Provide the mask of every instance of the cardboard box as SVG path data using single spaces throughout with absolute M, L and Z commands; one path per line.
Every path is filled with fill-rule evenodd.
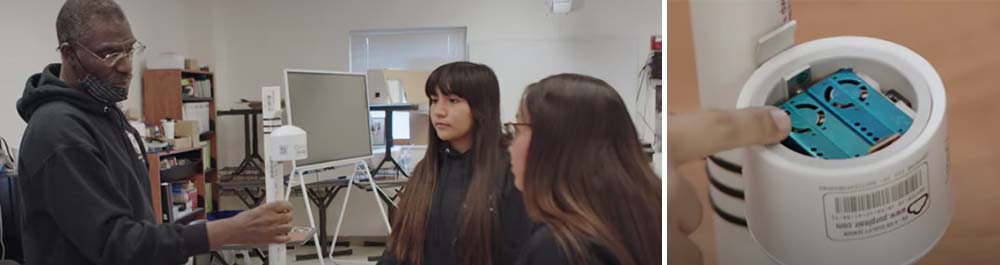
M 190 137 L 179 137 L 181 138 L 177 138 L 168 140 L 168 142 L 172 144 L 174 149 L 185 149 L 193 147 L 192 138 Z
M 199 66 L 197 60 L 195 59 L 184 59 L 185 69 L 194 71 L 198 71 L 199 70 Z
M 199 131 L 199 123 L 196 121 L 181 120 L 175 122 L 175 137 L 189 137 L 193 139 L 199 139 L 200 134 Z
M 424 93 L 425 84 L 431 72 L 417 71 L 412 71 L 385 69 L 372 69 L 368 71 L 368 85 L 369 99 L 371 104 L 400 103 L 402 98 L 405 98 L 407 103 L 426 104 L 430 102 Z M 398 95 L 398 91 L 393 91 L 390 86 L 401 88 L 403 95 Z M 375 93 L 379 93 L 377 98 Z M 397 96 L 393 100 L 392 96 Z
M 409 126 L 410 124 L 410 136 L 409 143 L 413 145 L 427 145 L 429 136 L 429 117 L 427 113 L 415 112 L 410 112 Z

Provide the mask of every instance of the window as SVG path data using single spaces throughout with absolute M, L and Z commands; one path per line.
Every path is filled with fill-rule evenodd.
M 466 27 L 452 27 L 448 28 L 381 29 L 373 30 L 354 30 L 350 32 L 350 56 L 349 68 L 351 72 L 365 73 L 370 69 L 390 69 L 430 71 L 441 65 L 451 62 L 468 60 L 466 49 Z M 393 112 L 393 139 L 409 139 L 409 113 L 403 112 Z M 384 118 L 384 111 L 372 112 L 372 118 Z

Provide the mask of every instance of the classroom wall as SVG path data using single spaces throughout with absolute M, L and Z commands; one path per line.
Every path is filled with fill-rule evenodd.
M 42 0 L 40 1 L 5 1 L 0 6 L 0 36 L 4 36 L 2 44 L 2 63 L 0 67 L 0 128 L 0 137 L 7 139 L 12 148 L 18 148 L 26 124 L 16 112 L 16 100 L 21 97 L 25 83 L 29 76 L 42 70 L 47 64 L 59 62 L 55 24 L 57 15 L 64 1 L 58 0 Z M 141 114 L 142 94 L 141 83 L 144 58 L 167 51 L 176 52 L 197 58 L 200 62 L 214 65 L 215 37 L 213 27 L 212 4 L 194 0 L 165 1 L 143 0 L 132 0 L 119 2 L 130 22 L 133 32 L 137 39 L 148 46 L 144 56 L 139 56 L 130 88 L 129 99 L 124 102 L 124 107 Z
M 661 0 L 574 0 L 575 10 L 568 15 L 548 15 L 544 0 L 427 0 L 415 1 L 391 0 L 290 1 L 241 0 L 221 0 L 216 2 L 217 22 L 220 28 L 216 53 L 219 66 L 220 91 L 216 100 L 220 110 L 239 106 L 231 103 L 243 98 L 260 99 L 260 87 L 283 84 L 282 69 L 289 68 L 347 71 L 349 62 L 349 31 L 364 29 L 387 29 L 467 26 L 468 52 L 471 61 L 489 65 L 497 73 L 501 88 L 502 120 L 511 122 L 524 87 L 549 75 L 565 72 L 574 72 L 592 75 L 606 80 L 619 91 L 630 109 L 634 109 L 638 72 L 649 52 L 650 36 L 661 33 Z M 222 165 L 237 165 L 243 155 L 242 119 L 219 119 L 220 153 Z M 370 219 L 378 215 L 370 198 L 350 205 L 348 210 L 364 217 L 344 219 L 347 235 L 384 235 L 384 229 Z M 311 139 L 336 136 L 310 136 Z M 339 205 L 342 195 L 333 203 Z M 336 216 L 331 208 L 331 217 Z

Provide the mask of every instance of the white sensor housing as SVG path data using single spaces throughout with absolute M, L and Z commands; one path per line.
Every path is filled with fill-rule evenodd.
M 800 154 L 780 144 L 744 148 L 742 165 L 746 195 L 746 219 L 753 238 L 774 261 L 783 264 L 912 264 L 925 255 L 944 234 L 952 216 L 952 199 L 948 173 L 946 139 L 946 99 L 943 84 L 935 70 L 926 60 L 907 48 L 884 40 L 862 37 L 836 37 L 812 41 L 792 47 L 772 57 L 753 73 L 744 85 L 737 102 L 737 108 L 773 105 L 787 98 L 787 91 L 782 88 L 782 77 L 805 67 L 811 68 L 813 82 L 843 68 L 850 68 L 868 75 L 883 89 L 894 89 L 910 101 L 915 114 L 911 127 L 896 141 L 880 151 L 856 158 L 825 160 Z
M 304 159 L 308 158 L 307 143 L 307 135 L 305 131 L 298 127 L 291 125 L 284 125 L 272 131 L 267 142 L 267 147 L 266 149 L 269 153 L 269 158 L 274 161 L 292 161 Z

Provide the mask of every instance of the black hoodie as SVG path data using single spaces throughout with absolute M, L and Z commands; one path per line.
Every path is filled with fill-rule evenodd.
M 128 124 L 120 109 L 113 104 L 103 104 L 81 90 L 68 87 L 59 77 L 60 64 L 50 64 L 43 71 L 29 78 L 22 97 L 17 101 L 17 111 L 28 124 L 22 140 L 19 158 L 20 182 L 23 198 L 23 243 L 25 264 L 180 264 L 186 262 L 189 256 L 207 252 L 209 248 L 205 224 L 186 226 L 174 224 L 156 224 L 150 198 L 150 186 L 143 147 L 137 132 Z
M 437 186 L 434 190 L 425 233 L 423 259 L 421 264 L 434 265 L 446 265 L 459 264 L 458 241 L 460 234 L 460 213 L 470 184 L 473 160 L 471 150 L 461 153 L 444 146 L 436 153 L 439 157 L 439 171 L 436 177 Z M 514 187 L 514 176 L 507 168 L 503 177 L 504 183 L 501 189 L 499 228 L 501 238 L 496 247 L 492 264 L 499 265 L 513 265 L 521 250 L 523 243 L 528 240 L 537 224 L 530 220 L 525 209 L 521 192 Z M 398 261 L 389 250 L 385 250 L 377 265 L 405 265 L 411 263 Z M 502 165 L 509 165 L 509 158 L 505 155 Z

